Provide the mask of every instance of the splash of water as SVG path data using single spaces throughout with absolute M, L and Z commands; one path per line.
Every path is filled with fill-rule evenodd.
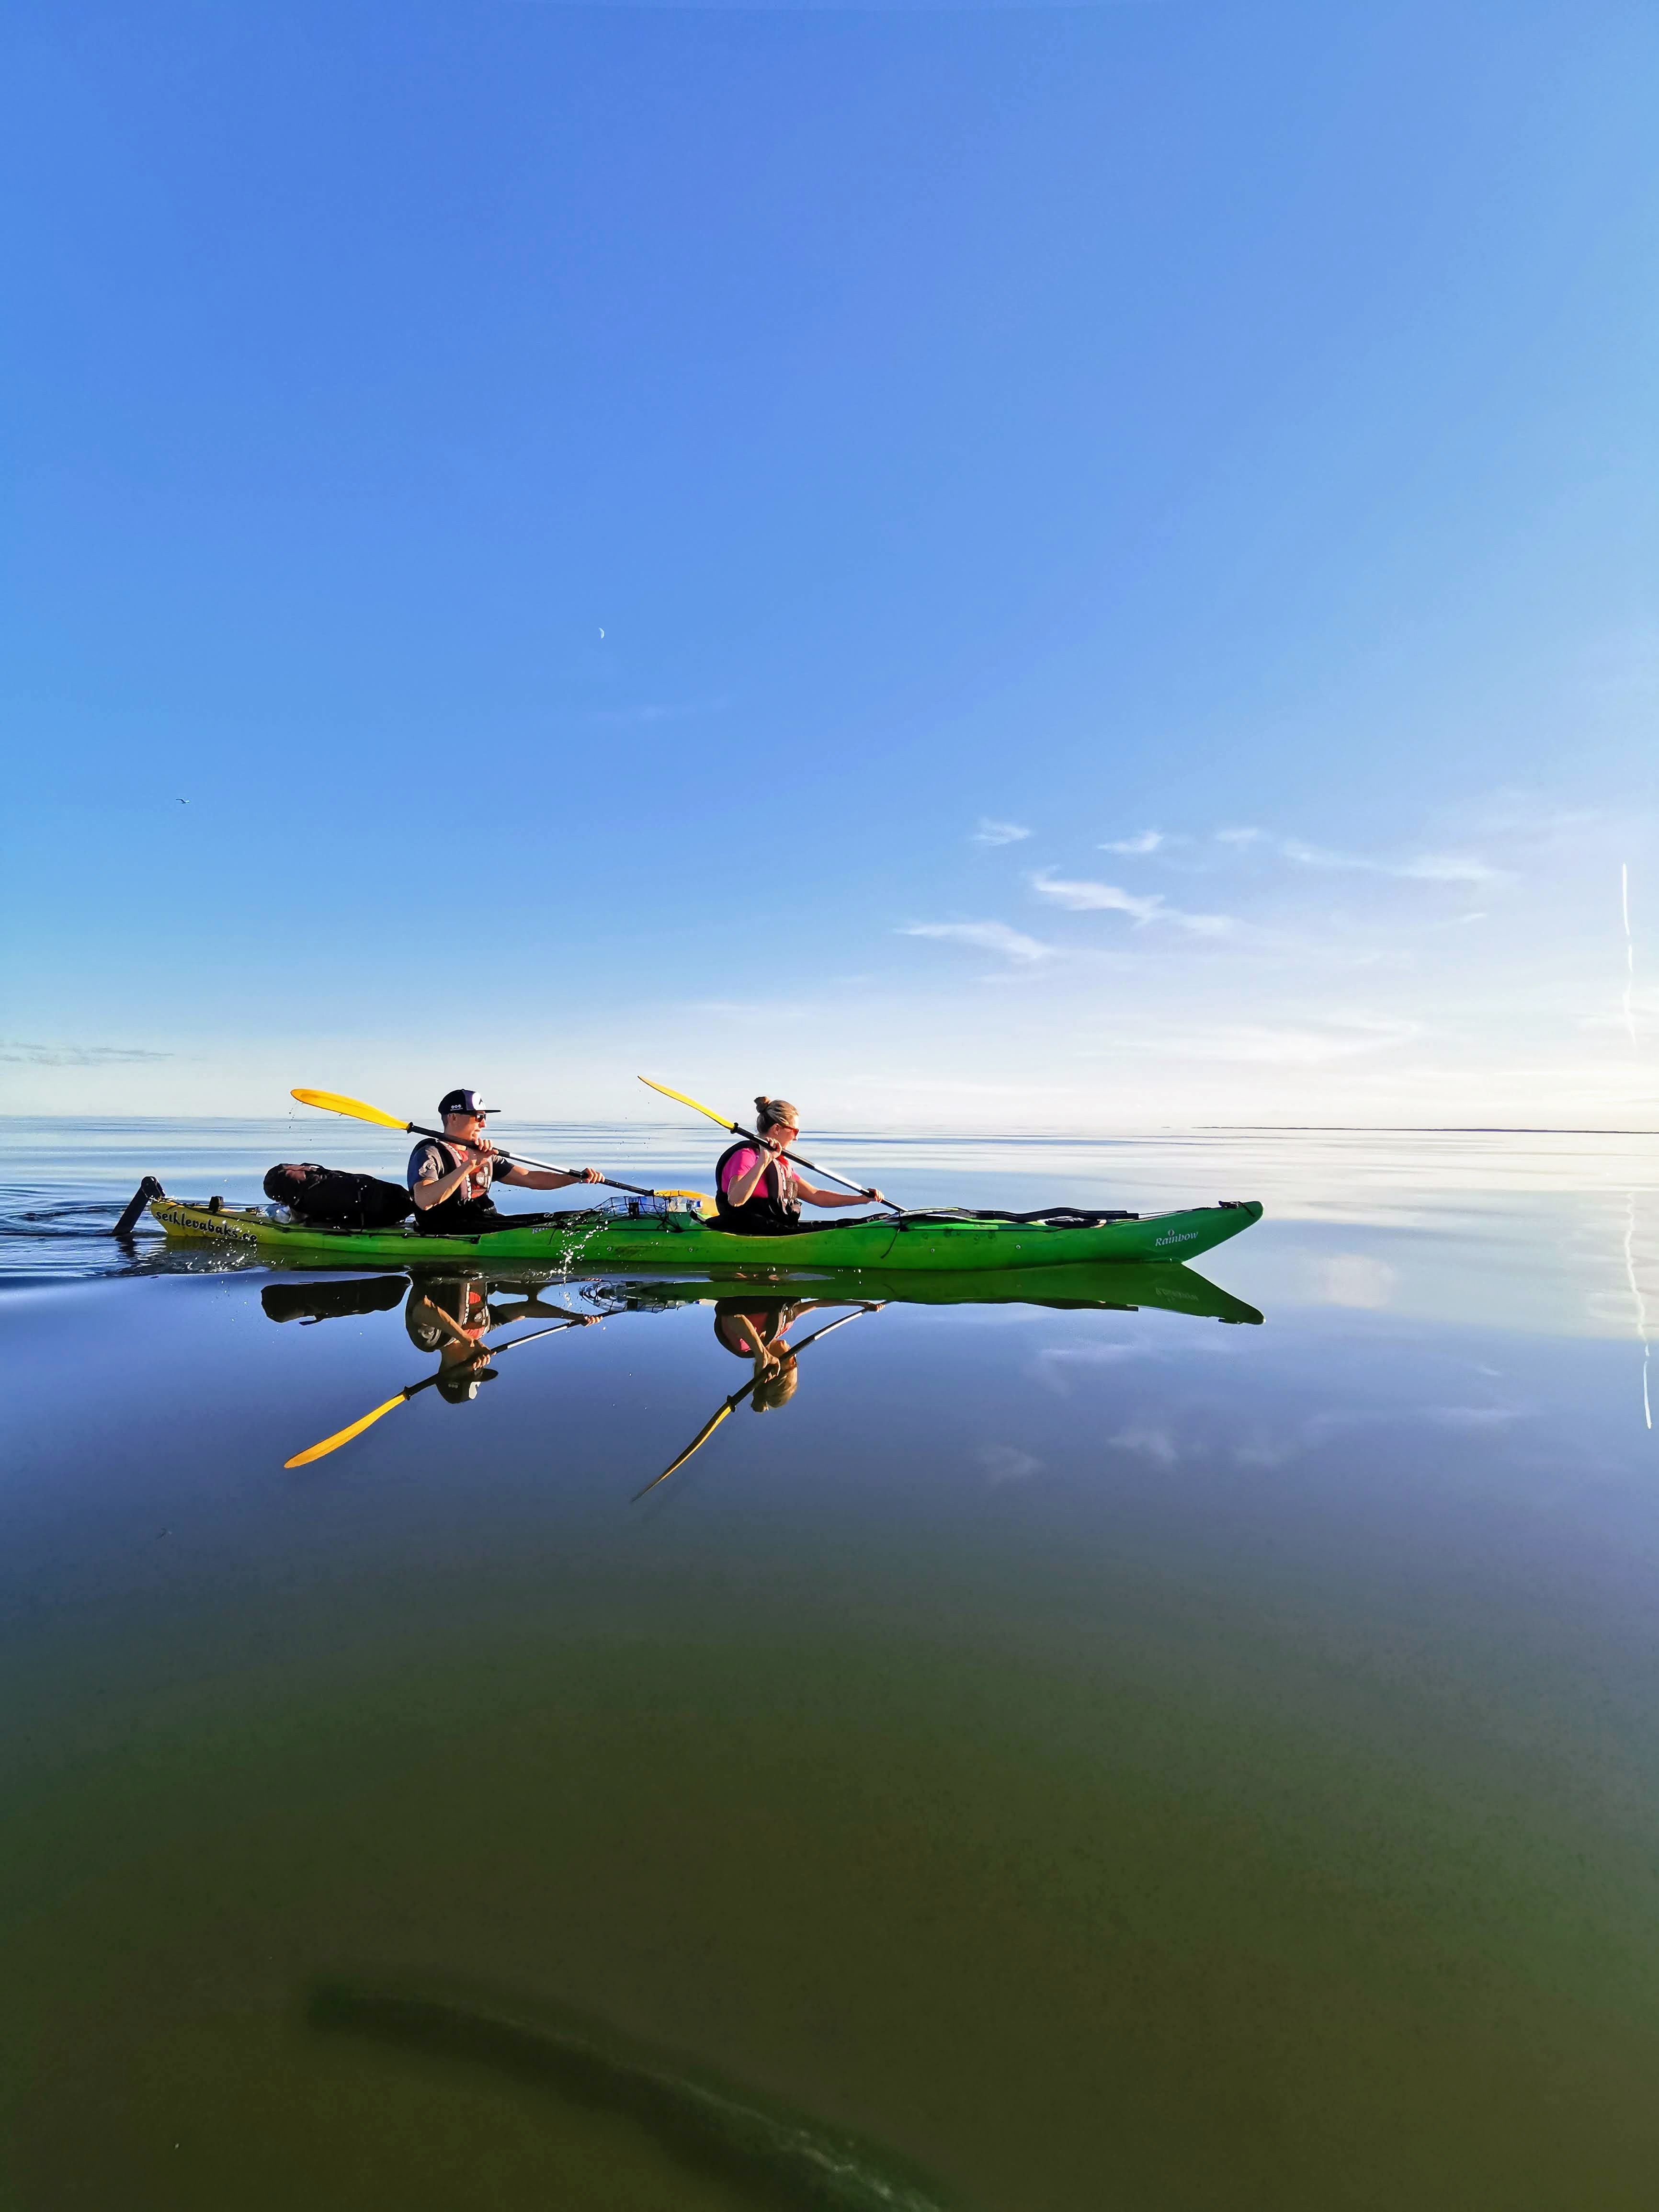
M 1634 1193 L 1629 1193 L 1623 1247 L 1626 1276 L 1635 1310 L 1638 1336 L 1643 1348 L 1642 1381 L 1645 1427 L 1651 1431 L 1653 1425 L 1650 1386 L 1650 1345 L 1645 1303 L 1638 1278 L 1634 1251 L 1636 1211 Z
M 1638 1042 L 1633 1018 L 1632 1005 L 1634 975 L 1633 946 L 1629 915 L 1628 889 L 1628 865 L 1621 862 L 1621 908 L 1626 949 L 1626 979 L 1622 1002 L 1626 1026 L 1633 1049 Z

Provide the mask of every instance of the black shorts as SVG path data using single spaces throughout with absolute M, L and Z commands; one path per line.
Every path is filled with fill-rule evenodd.
M 425 1211 L 416 1210 L 413 1224 L 418 1235 L 469 1237 L 539 1226 L 558 1220 L 557 1213 L 502 1213 L 487 1199 L 459 1202 L 448 1201 Z

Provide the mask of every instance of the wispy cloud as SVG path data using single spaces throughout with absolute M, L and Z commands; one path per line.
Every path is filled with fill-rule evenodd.
M 1164 833 L 1155 830 L 1146 830 L 1130 838 L 1103 842 L 1098 849 L 1126 855 L 1144 855 L 1156 851 L 1167 842 Z
M 1370 1019 L 1357 1016 L 1336 1018 L 1326 1027 L 1277 1027 L 1258 1024 L 1235 1024 L 1218 1028 L 1194 1041 L 1194 1048 L 1208 1060 L 1284 1066 L 1318 1066 L 1403 1046 L 1422 1035 L 1421 1024 L 1411 1020 Z M 1180 1042 L 1173 1039 L 1165 1049 L 1179 1051 Z
M 1139 927 L 1155 922 L 1168 923 L 1194 934 L 1213 936 L 1225 934 L 1236 927 L 1235 919 L 1227 915 L 1192 914 L 1170 906 L 1160 895 L 1134 895 L 1117 886 L 1088 880 L 1063 879 L 1041 871 L 1030 879 L 1037 894 L 1072 911 L 1115 911 L 1128 915 Z
M 913 924 L 900 929 L 898 934 L 958 943 L 999 955 L 1018 964 L 1034 964 L 1055 957 L 1057 949 L 1000 922 L 991 921 Z
M 32 1043 L 12 1040 L 0 1040 L 0 1061 L 51 1066 L 96 1066 L 108 1064 L 161 1061 L 175 1056 L 169 1052 L 142 1048 Z
M 1409 878 L 1436 882 L 1489 884 L 1507 880 L 1507 872 L 1492 866 L 1474 855 L 1453 853 L 1430 853 L 1385 871 Z
M 1242 849 L 1261 840 L 1265 833 L 1259 829 L 1251 827 L 1240 827 L 1223 830 L 1216 833 L 1216 841 Z
M 623 726 L 641 726 L 720 712 L 730 704 L 729 695 L 722 695 L 708 701 L 679 703 L 641 703 L 629 707 L 591 709 L 590 720 L 602 724 Z
M 1299 866 L 1319 870 L 1364 872 L 1401 878 L 1452 884 L 1491 884 L 1506 880 L 1505 872 L 1468 854 L 1429 852 L 1401 860 L 1387 860 L 1311 846 L 1297 839 L 1280 841 L 1276 849 L 1285 858 Z
M 1425 1025 L 1413 1019 L 1339 1014 L 1299 1025 L 1216 1022 L 1188 1024 L 1173 1030 L 1158 1024 L 1133 1034 L 1115 1032 L 1106 1044 L 1074 1046 L 1074 1057 L 1085 1060 L 1104 1057 L 1121 1062 L 1127 1051 L 1144 1052 L 1163 1064 L 1197 1060 L 1211 1066 L 1229 1063 L 1291 1069 L 1324 1066 L 1407 1046 L 1425 1035 Z
M 970 842 L 988 848 L 1002 847 L 1028 839 L 1034 834 L 1030 828 L 1013 823 L 981 817 Z

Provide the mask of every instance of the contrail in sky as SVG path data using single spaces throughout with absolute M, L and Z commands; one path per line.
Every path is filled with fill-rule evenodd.
M 1633 975 L 1633 943 L 1630 926 L 1628 905 L 1628 864 L 1621 864 L 1621 908 L 1626 946 L 1627 976 L 1623 998 L 1623 1008 L 1627 1032 L 1633 1048 L 1637 1046 L 1632 1010 Z

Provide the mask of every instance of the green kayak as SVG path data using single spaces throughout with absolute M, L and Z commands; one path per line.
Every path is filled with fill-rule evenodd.
M 1212 1249 L 1261 1218 L 1260 1201 L 1236 1201 L 1147 1216 L 1055 1207 L 1029 1215 L 956 1210 L 861 1217 L 775 1237 L 734 1234 L 712 1227 L 695 1206 L 668 1200 L 635 1200 L 466 1237 L 425 1236 L 404 1226 L 368 1231 L 322 1227 L 292 1218 L 283 1209 L 155 1195 L 148 1210 L 171 1239 L 215 1243 L 309 1267 L 335 1263 L 405 1266 L 460 1261 L 477 1265 L 497 1261 L 585 1273 L 617 1267 L 753 1273 L 868 1270 L 883 1273 L 1030 1269 L 1082 1261 L 1182 1261 Z

